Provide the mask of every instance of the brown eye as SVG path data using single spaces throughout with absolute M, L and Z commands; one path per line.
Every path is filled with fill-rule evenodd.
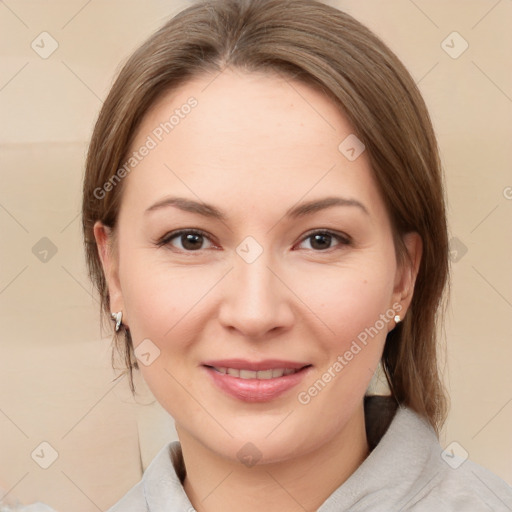
M 310 243 L 312 248 L 315 249 L 322 250 L 330 248 L 332 240 L 332 236 L 328 234 L 315 234 L 310 237 L 311 241 Z
M 168 234 L 156 245 L 161 246 L 170 246 L 184 252 L 196 252 L 200 250 L 211 248 L 213 245 L 208 236 L 201 231 L 191 230 L 180 230 Z
M 302 247 L 307 249 L 311 249 L 318 252 L 327 250 L 337 246 L 344 246 L 350 244 L 350 239 L 345 236 L 327 231 L 317 231 L 308 235 L 302 240 L 301 245 L 305 243 L 303 242 L 309 241 L 309 247 Z
M 193 233 L 183 234 L 179 237 L 183 248 L 187 250 L 196 250 L 201 249 L 205 238 L 201 235 Z

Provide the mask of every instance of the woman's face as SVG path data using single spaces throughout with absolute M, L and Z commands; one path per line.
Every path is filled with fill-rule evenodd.
M 175 418 L 178 431 L 213 451 L 234 460 L 255 451 L 254 457 L 270 462 L 307 453 L 341 437 L 361 409 L 363 396 L 379 361 L 388 331 L 395 327 L 394 314 L 404 315 L 408 304 L 413 274 L 397 266 L 389 217 L 371 172 L 369 161 L 347 120 L 325 96 L 307 85 L 269 75 L 228 70 L 217 76 L 202 76 L 162 98 L 144 118 L 131 149 L 137 162 L 122 184 L 124 188 L 118 223 L 118 260 L 102 252 L 110 290 L 112 311 L 123 311 L 123 322 L 129 327 L 143 377 L 160 403 Z M 419 243 L 414 237 L 406 241 L 412 254 Z M 101 224 L 94 229 L 102 248 Z

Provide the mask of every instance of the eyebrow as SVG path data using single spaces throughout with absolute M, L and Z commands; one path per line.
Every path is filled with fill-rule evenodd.
M 175 207 L 184 211 L 201 215 L 205 217 L 214 218 L 223 221 L 227 220 L 226 215 L 220 210 L 214 206 L 206 203 L 180 197 L 167 197 L 158 201 L 145 210 L 145 214 L 168 207 Z M 296 218 L 301 217 L 329 208 L 336 206 L 345 206 L 356 207 L 369 216 L 368 209 L 360 202 L 354 199 L 339 197 L 327 197 L 319 200 L 314 200 L 300 204 L 289 209 L 286 213 L 284 217 L 289 218 Z

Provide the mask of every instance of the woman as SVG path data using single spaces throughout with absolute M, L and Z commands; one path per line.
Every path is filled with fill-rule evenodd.
M 103 312 L 115 321 L 116 339 L 131 380 L 133 368 L 139 369 L 156 398 L 175 419 L 180 442 L 163 447 L 138 484 L 109 511 L 230 511 L 242 506 L 246 511 L 512 510 L 512 488 L 484 468 L 441 449 L 437 436 L 446 416 L 446 400 L 437 365 L 436 327 L 448 273 L 448 247 L 441 169 L 436 141 L 426 107 L 412 78 L 394 54 L 370 31 L 345 13 L 311 0 L 215 0 L 195 4 L 172 19 L 134 53 L 122 70 L 102 108 L 90 145 L 84 182 L 83 227 L 89 272 L 101 295 Z M 390 388 L 390 397 L 365 396 L 380 362 Z
M 512 491 L 505 483 L 479 466 L 442 452 L 436 436 L 446 416 L 446 401 L 436 363 L 436 317 L 447 278 L 447 237 L 440 165 L 436 141 L 424 102 L 408 72 L 384 44 L 353 18 L 321 3 L 299 0 L 238 1 L 221 0 L 196 4 L 176 16 L 138 49 L 122 70 L 103 107 L 91 142 L 84 185 L 83 224 L 90 273 L 101 295 L 105 312 L 114 316 L 129 371 L 137 365 L 156 398 L 175 419 L 180 442 L 163 448 L 142 479 L 112 510 L 235 510 L 242 504 L 246 510 L 505 510 L 512 507 Z M 380 360 L 387 378 L 392 397 L 364 397 Z

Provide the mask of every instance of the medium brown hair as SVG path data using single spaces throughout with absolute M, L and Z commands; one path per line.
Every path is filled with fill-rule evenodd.
M 391 219 L 398 261 L 402 261 L 406 254 L 401 235 L 414 231 L 422 237 L 423 251 L 411 306 L 403 321 L 387 335 L 382 363 L 392 394 L 398 403 L 411 408 L 427 419 L 438 433 L 446 417 L 447 401 L 439 371 L 436 320 L 443 311 L 443 294 L 448 276 L 448 243 L 441 167 L 435 135 L 427 109 L 415 82 L 398 58 L 376 35 L 348 14 L 314 0 L 206 0 L 197 3 L 177 14 L 135 51 L 123 67 L 99 114 L 88 152 L 83 191 L 83 231 L 89 275 L 99 291 L 104 318 L 110 318 L 109 294 L 93 232 L 94 221 L 100 220 L 114 231 L 122 196 L 123 181 L 99 198 L 96 191 L 112 178 L 125 159 L 138 127 L 147 111 L 162 95 L 183 85 L 189 80 L 205 73 L 218 74 L 228 67 L 273 73 L 310 84 L 327 94 L 339 107 L 364 145 L 377 183 Z M 133 392 L 132 368 L 137 366 L 129 330 L 123 327 L 114 340 L 125 361 Z

